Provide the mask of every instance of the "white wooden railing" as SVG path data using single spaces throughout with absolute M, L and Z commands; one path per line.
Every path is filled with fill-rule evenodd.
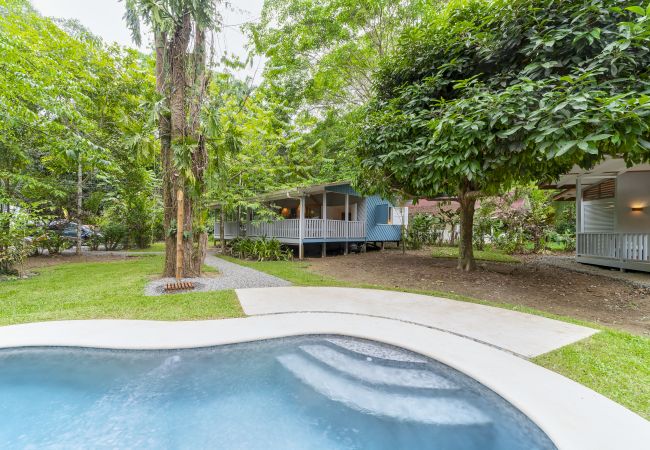
M 303 237 L 307 239 L 312 238 L 323 238 L 323 219 L 305 219 L 304 226 Z
M 353 221 L 313 219 L 304 219 L 303 226 L 303 239 L 345 239 L 346 237 L 350 239 L 365 239 L 365 222 L 359 221 Z M 277 221 L 248 223 L 243 225 L 245 229 L 245 235 L 249 237 L 272 237 L 288 239 L 299 239 L 300 231 L 300 219 L 287 219 Z M 239 232 L 239 226 L 237 222 L 224 222 L 225 237 L 230 239 L 244 234 Z M 215 225 L 215 230 L 214 234 L 215 238 L 219 238 L 219 221 Z
M 300 227 L 300 219 L 287 219 L 278 221 L 268 222 L 250 223 L 246 224 L 246 235 L 250 237 L 260 237 L 293 238 L 298 239 Z
M 577 256 L 584 256 L 608 258 L 629 261 L 650 262 L 650 233 L 602 233 L 593 232 L 589 233 L 578 233 L 577 238 Z
M 239 236 L 239 226 L 238 222 L 234 221 L 225 221 L 224 224 L 224 237 L 228 239 L 234 238 Z M 220 223 L 218 220 L 215 224 L 214 233 L 214 238 L 219 240 L 220 236 Z
M 349 231 L 348 236 L 351 238 L 365 238 L 366 234 L 365 227 L 365 222 L 359 221 L 349 221 L 348 224 Z

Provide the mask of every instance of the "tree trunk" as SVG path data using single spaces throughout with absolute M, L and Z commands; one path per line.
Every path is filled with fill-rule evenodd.
M 177 211 L 176 193 L 180 188 L 184 193 L 184 220 L 182 225 L 185 232 L 183 241 L 182 264 L 185 278 L 200 276 L 207 249 L 207 233 L 205 225 L 204 202 L 206 187 L 205 178 L 208 162 L 205 140 L 201 133 L 200 116 L 207 85 L 205 38 L 205 31 L 193 22 L 188 11 L 177 24 L 170 38 L 160 32 L 156 32 L 156 75 L 158 92 L 163 96 L 168 112 L 162 112 L 159 116 L 159 127 L 163 168 L 163 195 L 165 212 L 166 250 L 164 276 L 174 276 L 176 265 L 175 239 L 172 231 Z M 189 53 L 190 42 L 194 49 Z
M 83 187 L 82 189 L 83 175 L 81 155 L 78 156 L 77 185 L 77 228 L 76 230 L 77 234 L 76 251 L 76 255 L 81 255 L 82 235 L 82 203 Z
M 464 185 L 460 190 L 459 194 L 460 212 L 460 229 L 459 250 L 458 269 L 465 271 L 472 271 L 476 269 L 476 264 L 473 252 L 473 227 L 476 199 L 476 194 L 472 192 Z
M 220 235 L 221 251 L 222 254 L 225 254 L 225 244 L 226 246 L 225 237 L 225 212 L 223 208 L 223 206 L 220 210 L 220 220 L 219 231 Z
M 156 30 L 154 35 L 156 50 L 156 63 L 155 67 L 156 81 L 156 88 L 163 101 L 163 107 L 159 109 L 158 118 L 158 129 L 161 148 L 162 185 L 163 208 L 164 214 L 163 220 L 165 245 L 165 258 L 163 276 L 174 276 L 176 259 L 175 236 L 173 232 L 173 226 L 175 222 L 176 211 L 175 202 L 174 176 L 175 172 L 171 144 L 171 117 L 169 112 L 170 92 L 169 72 L 170 62 L 170 52 L 166 46 L 167 34 Z

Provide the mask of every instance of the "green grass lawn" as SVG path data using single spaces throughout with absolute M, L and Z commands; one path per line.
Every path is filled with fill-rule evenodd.
M 644 417 L 650 421 L 650 339 L 623 332 L 606 329 L 587 339 L 532 359 L 535 363 L 562 374 L 608 397 Z
M 476 260 L 509 263 L 518 263 L 521 261 L 513 256 L 499 252 L 495 250 L 486 250 L 482 251 L 478 250 L 474 250 L 474 255 Z M 432 251 L 432 256 L 435 258 L 458 258 L 459 251 L 458 247 L 451 247 L 445 246 L 443 247 L 434 247 Z
M 497 303 L 446 292 L 398 289 L 376 285 L 354 284 L 326 277 L 308 270 L 309 264 L 305 262 L 262 262 L 244 261 L 232 258 L 224 258 L 230 261 L 274 275 L 301 286 L 334 286 L 372 288 L 401 291 L 448 298 L 510 309 L 586 326 L 602 330 L 594 336 L 532 359 L 535 363 L 575 380 L 625 406 L 631 410 L 650 420 L 650 339 L 624 332 L 610 329 L 573 318 L 561 316 L 527 307 L 503 303 Z
M 137 248 L 129 249 L 127 251 L 136 253 L 141 252 L 164 252 L 165 250 L 165 242 L 153 242 L 149 247 L 142 249 Z
M 143 290 L 147 281 L 161 272 L 163 256 L 143 256 L 118 261 L 64 264 L 38 269 L 39 275 L 28 279 L 0 282 L 0 325 L 52 320 L 116 318 L 121 319 L 183 320 L 238 317 L 244 314 L 233 290 L 205 293 L 190 293 L 151 297 L 143 296 Z

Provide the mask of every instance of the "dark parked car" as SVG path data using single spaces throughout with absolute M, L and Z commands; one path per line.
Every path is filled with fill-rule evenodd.
M 77 223 L 65 220 L 55 220 L 50 223 L 48 227 L 51 230 L 55 231 L 63 237 L 72 239 L 76 239 L 77 235 Z M 81 236 L 84 241 L 88 239 L 97 233 L 93 228 L 87 225 L 81 225 Z

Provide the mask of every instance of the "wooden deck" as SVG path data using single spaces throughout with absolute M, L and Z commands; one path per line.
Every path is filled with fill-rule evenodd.
M 365 241 L 366 235 L 365 222 L 324 219 L 304 219 L 301 227 L 300 219 L 286 219 L 277 221 L 248 223 L 224 222 L 225 239 L 233 239 L 237 237 L 260 237 L 275 238 L 284 243 L 295 244 L 300 243 L 302 233 L 302 242 L 307 243 L 338 242 L 350 242 Z M 214 233 L 215 238 L 219 239 L 219 225 L 217 222 Z

